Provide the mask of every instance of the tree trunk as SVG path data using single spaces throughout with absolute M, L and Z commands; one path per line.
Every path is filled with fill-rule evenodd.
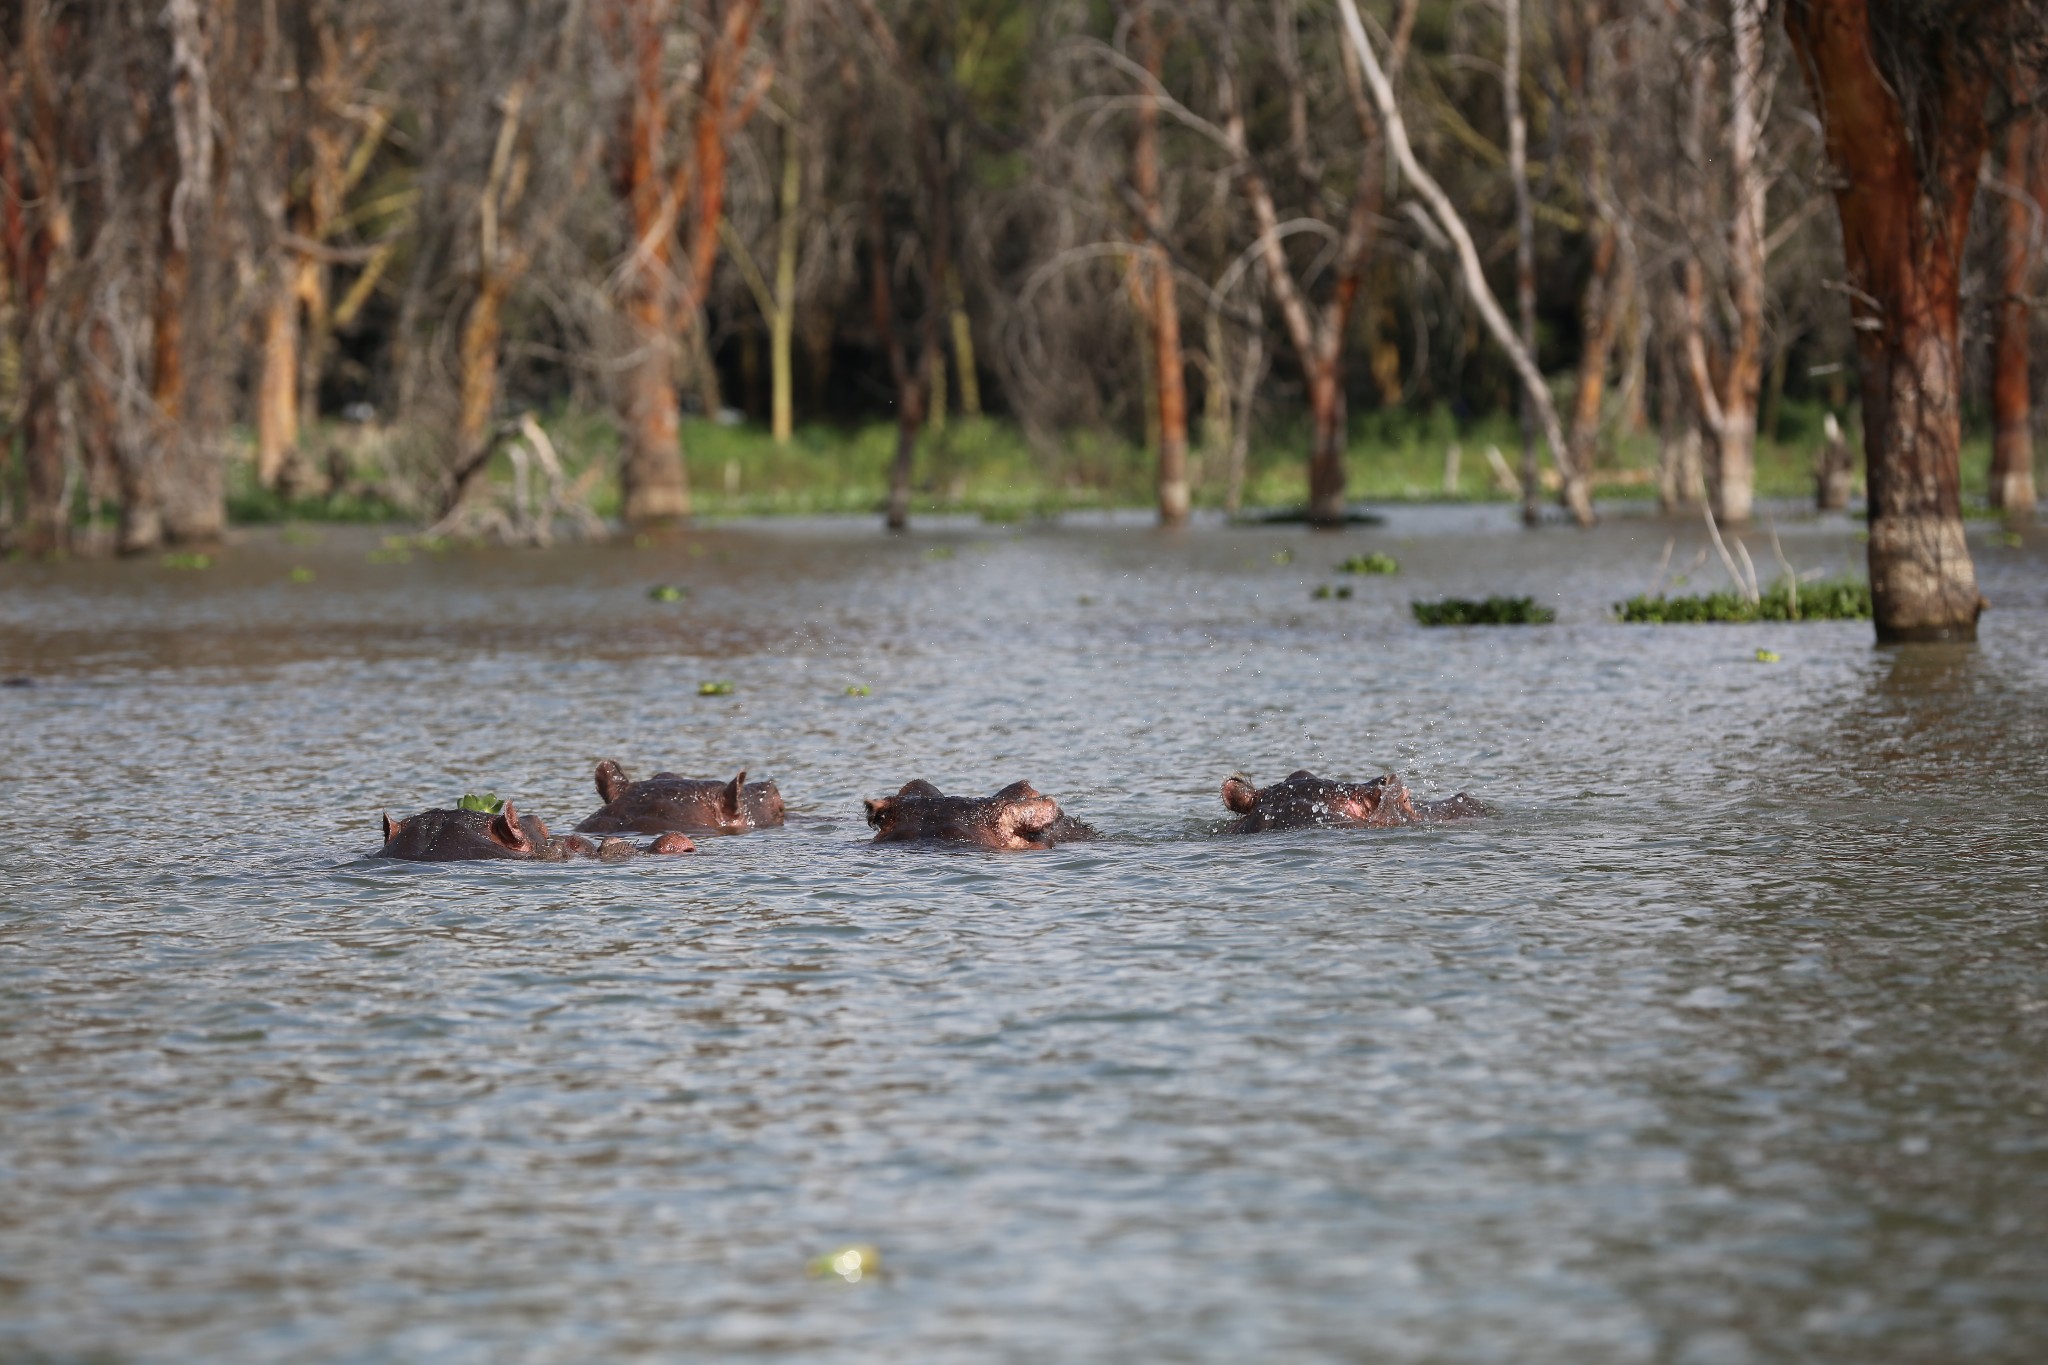
M 1582 337 L 1580 362 L 1568 435 L 1572 472 L 1561 484 L 1561 501 L 1569 507 L 1576 498 L 1589 498 L 1607 375 L 1620 312 L 1619 301 L 1629 289 L 1625 281 L 1616 281 L 1616 263 L 1620 253 L 1620 232 L 1616 222 L 1604 221 L 1598 229 L 1590 271 L 1582 298 Z
M 663 139 L 669 97 L 663 63 L 667 32 L 665 7 L 646 0 L 623 0 L 633 79 L 620 157 L 619 194 L 625 202 L 633 263 L 625 287 L 624 308 L 635 348 L 620 382 L 623 427 L 620 472 L 623 520 L 630 526 L 641 526 L 688 517 L 690 501 L 679 441 L 678 405 L 674 381 L 673 306 L 669 281 L 675 231 L 664 207 Z
M 280 286 L 274 287 L 264 314 L 262 360 L 256 400 L 257 412 L 256 478 L 261 488 L 275 489 L 287 458 L 294 452 L 298 438 L 298 302 L 293 282 L 289 278 Z
M 1319 357 L 1310 376 L 1309 389 L 1312 423 L 1309 474 L 1309 517 L 1311 525 L 1328 526 L 1342 525 L 1347 514 L 1345 458 L 1348 442 L 1347 411 L 1342 379 L 1341 351 L 1333 347 Z
M 899 388 L 898 405 L 897 442 L 891 466 L 885 523 L 889 531 L 907 530 L 916 445 L 924 419 L 924 385 L 914 379 Z
M 1987 89 L 1983 73 L 1955 52 L 1947 52 L 1921 110 L 1930 143 L 1917 157 L 1898 98 L 1875 62 L 1868 0 L 1808 0 L 1786 8 L 1787 28 L 1823 116 L 1841 223 L 1861 378 L 1869 499 L 1869 567 L 1879 642 L 1974 638 L 1982 607 L 1961 517 L 1959 295 L 1961 258 L 1978 169 L 1990 139 L 1983 112 Z
M 2034 206 L 2028 192 L 2032 179 L 2032 144 L 2038 135 L 2031 121 L 2015 121 L 2007 135 L 2005 175 L 2007 186 L 2001 208 L 2002 231 L 1998 315 L 1994 341 L 1992 402 L 1994 422 L 1993 455 L 1988 488 L 1989 502 L 2013 519 L 2030 519 L 2035 509 L 2029 378 L 2031 312 L 2026 300 L 2031 254 L 2029 250 Z
M 1533 357 L 1536 351 L 1536 293 L 1533 239 L 1533 209 L 1527 171 L 1527 123 L 1521 102 L 1522 58 L 1522 0 L 1502 0 L 1505 37 L 1502 73 L 1502 85 L 1508 136 L 1508 166 L 1514 198 L 1516 235 L 1515 272 L 1518 333 L 1522 346 Z M 1522 521 L 1533 527 L 1542 520 L 1537 418 L 1526 392 L 1518 392 L 1517 410 L 1521 435 Z
M 70 508 L 65 504 L 66 478 L 63 435 L 54 365 L 37 344 L 23 395 L 22 448 L 25 470 L 24 524 L 20 548 L 31 557 L 62 555 L 70 550 Z
M 1158 102 L 1150 84 L 1141 92 L 1133 157 L 1133 181 L 1144 217 L 1134 234 L 1141 245 L 1138 282 L 1153 350 L 1151 369 L 1156 390 L 1157 436 L 1157 494 L 1159 525 L 1170 527 L 1185 525 L 1189 515 L 1190 496 L 1187 475 L 1187 408 L 1178 301 L 1171 264 L 1163 247 L 1153 237 L 1161 221 L 1158 140 Z M 1131 33 L 1141 63 L 1156 84 L 1163 68 L 1163 53 L 1152 23 L 1150 4 L 1140 1 Z
M 458 357 L 458 416 L 455 440 L 456 455 L 440 512 L 443 518 L 467 501 L 487 474 L 492 445 L 492 426 L 498 398 L 499 349 L 502 337 L 502 312 L 512 281 L 493 272 L 479 282 L 461 333 Z
M 1750 519 L 1754 493 L 1754 452 L 1763 357 L 1763 317 L 1765 301 L 1765 206 L 1768 179 L 1759 161 L 1762 120 L 1765 0 L 1730 0 L 1730 23 L 1733 45 L 1730 79 L 1728 144 L 1734 215 L 1729 238 L 1730 297 L 1735 317 L 1735 335 L 1724 373 L 1719 420 L 1715 426 L 1712 493 L 1717 519 L 1723 524 L 1739 524 Z
M 770 344 L 771 392 L 771 434 L 776 445 L 786 446 L 793 437 L 793 348 L 794 312 L 801 224 L 799 218 L 802 171 L 796 130 L 793 125 L 783 128 L 783 161 L 779 208 L 780 216 Z

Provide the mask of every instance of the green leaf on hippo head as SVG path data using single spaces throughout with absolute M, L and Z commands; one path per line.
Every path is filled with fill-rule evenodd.
M 461 797 L 456 804 L 459 810 L 488 814 L 498 814 L 503 808 L 505 802 L 491 793 L 478 794 L 469 793 Z

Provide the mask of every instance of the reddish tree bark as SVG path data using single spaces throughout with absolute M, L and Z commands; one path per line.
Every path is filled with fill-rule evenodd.
M 1158 507 L 1161 526 L 1183 526 L 1189 517 L 1190 495 L 1187 473 L 1187 400 L 1178 303 L 1171 261 L 1153 234 L 1161 218 L 1158 144 L 1159 108 L 1149 86 L 1141 91 L 1133 158 L 1133 179 L 1144 217 L 1133 233 L 1141 248 L 1141 291 L 1146 304 L 1146 320 L 1152 343 L 1159 424 L 1158 469 Z M 1156 83 L 1161 76 L 1163 55 L 1148 0 L 1139 0 L 1132 35 L 1139 61 Z
M 1879 67 L 1869 0 L 1792 0 L 1784 20 L 1825 125 L 1827 151 L 1838 176 L 1834 192 L 1841 222 L 1861 377 L 1869 500 L 1869 566 L 1879 642 L 1973 638 L 1983 605 L 1964 535 L 1959 482 L 1960 413 L 1959 292 L 1962 255 L 1978 170 L 1991 136 L 1984 116 L 1990 76 L 1951 32 L 1938 38 L 1928 83 L 1920 92 L 1922 141 L 1917 150 L 1894 86 Z
M 65 34 L 54 29 L 40 0 L 21 6 L 12 34 L 17 71 L 8 71 L 8 103 L 22 97 L 27 114 L 25 139 L 7 133 L 6 188 L 8 199 L 7 242 L 20 335 L 21 370 L 20 429 L 25 488 L 20 547 L 30 555 L 61 554 L 70 548 L 70 510 L 63 500 L 65 481 L 59 340 L 48 314 L 51 295 L 71 256 L 72 226 L 62 173 L 66 141 L 52 63 Z
M 1989 502 L 2014 518 L 2031 518 L 2035 508 L 2029 377 L 2031 313 L 2026 296 L 2031 263 L 2035 213 L 2046 207 L 2036 202 L 2030 192 L 2034 181 L 2034 144 L 2042 137 L 2033 121 L 2017 121 L 2008 129 L 2005 162 L 2006 191 L 2001 205 L 2001 247 L 1998 319 L 1994 337 L 1992 402 L 1994 422 L 1993 455 L 1988 486 Z

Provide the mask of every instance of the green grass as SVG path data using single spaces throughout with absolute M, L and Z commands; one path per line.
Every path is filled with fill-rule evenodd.
M 927 432 L 919 440 L 913 484 L 912 514 L 968 514 L 1008 524 L 1077 510 L 1150 507 L 1155 499 L 1155 456 L 1142 443 L 1118 432 L 1075 432 L 1036 440 L 1008 420 L 954 416 L 942 433 Z M 897 438 L 893 423 L 803 426 L 781 446 L 759 425 L 727 426 L 686 416 L 680 437 L 695 510 L 701 518 L 877 513 L 884 502 Z M 1364 412 L 1351 421 L 1346 484 L 1353 502 L 1505 501 L 1514 495 L 1495 485 L 1485 448 L 1497 445 L 1511 467 L 1520 467 L 1520 430 L 1505 413 L 1460 423 L 1445 409 Z M 1245 508 L 1292 508 L 1306 504 L 1307 422 L 1292 416 L 1261 427 L 1248 454 L 1241 501 Z M 593 465 L 605 471 L 592 488 L 591 509 L 605 518 L 618 515 L 617 426 L 608 410 L 562 409 L 542 417 L 572 481 Z M 229 511 L 235 522 L 396 520 L 404 511 L 373 497 L 285 500 L 254 485 L 248 458 L 229 462 Z M 1760 497 L 1810 498 L 1812 452 L 1820 437 L 1821 408 L 1786 402 L 1777 438 L 1758 441 L 1757 492 Z M 435 458 L 432 432 L 368 432 L 309 428 L 311 450 L 344 443 L 354 450 L 360 481 L 380 479 L 385 460 L 416 467 Z M 1601 499 L 1654 498 L 1657 437 L 1646 432 L 1623 435 L 1601 458 L 1594 489 Z M 1217 508 L 1224 502 L 1226 474 L 1221 454 L 1205 450 L 1197 430 L 1189 461 L 1196 505 Z M 1989 437 L 1972 433 L 1963 444 L 1965 501 L 1982 502 Z M 1454 488 L 1445 491 L 1445 454 L 1452 442 L 1463 452 Z M 500 486 L 510 482 L 511 462 L 500 453 L 489 474 Z
M 1873 610 L 1869 584 L 1860 580 L 1846 578 L 1799 585 L 1795 596 L 1790 583 L 1781 579 L 1763 592 L 1757 603 L 1731 590 L 1699 595 L 1676 597 L 1639 595 L 1614 605 L 1617 618 L 1626 623 L 1728 623 L 1805 620 L 1869 620 Z
M 1411 601 L 1411 611 L 1419 624 L 1430 627 L 1452 625 L 1524 625 L 1553 623 L 1556 618 L 1555 610 L 1537 605 L 1531 597 L 1490 596 L 1484 599 L 1447 598 L 1434 602 Z

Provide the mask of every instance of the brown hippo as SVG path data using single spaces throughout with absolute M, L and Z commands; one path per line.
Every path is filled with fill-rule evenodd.
M 1283 782 L 1256 790 L 1248 779 L 1236 774 L 1223 784 L 1222 795 L 1226 805 L 1240 816 L 1228 826 L 1228 833 L 1244 833 L 1317 826 L 1356 828 L 1389 826 L 1476 817 L 1491 813 L 1484 805 L 1462 792 L 1440 801 L 1416 803 L 1398 777 L 1389 774 L 1359 784 L 1322 779 L 1306 770 L 1297 770 Z
M 509 800 L 496 814 L 464 809 L 432 809 L 399 821 L 383 816 L 385 844 L 376 856 L 415 861 L 450 861 L 505 859 L 563 862 L 579 857 L 615 861 L 645 854 L 670 855 L 696 852 L 693 842 L 679 833 L 664 834 L 642 849 L 623 839 L 607 838 L 598 843 L 576 836 L 552 836 L 538 816 L 521 816 Z
M 741 834 L 757 828 L 778 827 L 784 824 L 785 806 L 774 781 L 747 783 L 744 769 L 729 782 L 690 779 L 665 771 L 643 781 L 631 782 L 619 764 L 608 759 L 597 764 L 594 783 L 606 805 L 576 826 L 578 832 L 603 834 L 683 832 L 702 835 Z
M 917 779 L 905 785 L 895 796 L 866 800 L 866 821 L 878 831 L 873 842 L 936 840 L 970 843 L 993 849 L 1046 849 L 1062 842 L 1093 838 L 1095 830 L 1065 814 L 1054 800 L 1039 793 L 1026 782 L 1016 782 L 990 797 L 945 796 L 931 783 Z

